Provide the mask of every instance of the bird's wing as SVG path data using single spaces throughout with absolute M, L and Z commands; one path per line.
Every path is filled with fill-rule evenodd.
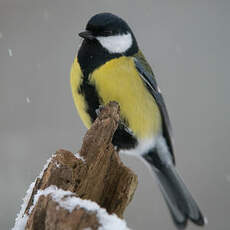
M 169 150 L 172 155 L 173 161 L 175 164 L 175 161 L 173 149 L 173 144 L 172 133 L 171 122 L 170 122 L 166 106 L 162 95 L 158 86 L 154 75 L 150 66 L 149 66 L 142 53 L 139 51 L 137 55 L 134 56 L 134 61 L 137 69 L 140 74 L 140 75 L 146 86 L 149 91 L 154 98 L 159 108 L 162 118 L 163 131 L 163 135 L 166 140 Z

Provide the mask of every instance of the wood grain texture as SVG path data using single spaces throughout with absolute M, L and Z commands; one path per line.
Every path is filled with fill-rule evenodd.
M 85 159 L 83 161 L 70 152 L 65 150 L 58 150 L 51 160 L 42 177 L 37 179 L 29 202 L 25 212 L 29 217 L 26 228 L 32 230 L 38 229 L 42 230 L 53 229 L 83 229 L 89 227 L 92 229 L 98 229 L 99 225 L 95 212 L 89 212 L 81 208 L 77 209 L 70 213 L 66 210 L 62 208 L 57 208 L 57 203 L 51 199 L 50 195 L 46 196 L 41 196 L 30 214 L 28 211 L 33 203 L 34 196 L 38 190 L 43 190 L 52 185 L 54 185 L 61 189 L 71 191 L 79 198 L 94 201 L 101 207 L 105 208 L 109 214 L 116 213 L 121 219 L 125 209 L 133 197 L 138 182 L 135 174 L 121 162 L 118 154 L 111 143 L 113 135 L 118 125 L 119 119 L 119 108 L 118 104 L 114 102 L 110 102 L 107 106 L 101 109 L 98 117 L 86 134 L 81 148 L 78 154 Z

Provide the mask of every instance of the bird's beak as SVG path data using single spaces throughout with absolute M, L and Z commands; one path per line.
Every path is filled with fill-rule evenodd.
M 86 31 L 79 33 L 79 36 L 85 39 L 87 39 L 91 40 L 95 39 L 95 37 L 92 33 L 92 32 L 86 30 Z

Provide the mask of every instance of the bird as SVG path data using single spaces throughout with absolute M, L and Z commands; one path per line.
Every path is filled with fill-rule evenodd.
M 172 128 L 164 99 L 157 83 L 156 78 L 151 68 L 139 47 L 133 31 L 126 21 L 120 17 L 111 13 L 103 12 L 92 16 L 87 23 L 85 31 L 79 33 L 82 42 L 72 64 L 70 75 L 70 81 L 73 99 L 80 117 L 87 128 L 89 128 L 97 117 L 97 112 L 100 107 L 105 105 L 111 101 L 115 101 L 119 104 L 121 121 L 113 136 L 112 143 L 119 151 L 140 156 L 150 167 L 155 175 L 164 199 L 167 205 L 173 221 L 177 229 L 185 229 L 189 220 L 199 226 L 205 225 L 205 219 L 196 202 L 187 188 L 176 168 L 172 135 Z

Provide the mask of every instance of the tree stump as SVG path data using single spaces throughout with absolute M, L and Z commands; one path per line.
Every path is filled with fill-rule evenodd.
M 125 222 L 121 220 L 124 210 L 132 199 L 137 185 L 137 176 L 128 168 L 122 163 L 111 142 L 114 133 L 119 123 L 119 108 L 118 104 L 114 102 L 110 102 L 107 106 L 101 109 L 100 113 L 90 129 L 87 132 L 83 140 L 83 144 L 79 153 L 75 154 L 65 150 L 60 150 L 51 158 L 43 172 L 36 180 L 35 184 L 31 192 L 30 197 L 23 206 L 25 210 L 21 210 L 16 222 L 14 230 L 18 227 L 20 220 L 25 225 L 25 229 L 35 230 L 68 229 L 98 229 L 102 226 L 106 229 L 115 229 L 111 227 L 115 222 L 119 226 L 117 229 L 127 229 Z M 103 225 L 105 224 L 102 220 L 107 218 L 107 228 Z M 118 217 L 109 214 L 115 213 Z M 95 207 L 91 209 L 88 207 Z

